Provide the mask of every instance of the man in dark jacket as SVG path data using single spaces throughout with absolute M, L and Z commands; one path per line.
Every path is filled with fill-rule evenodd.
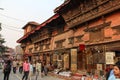
M 9 80 L 9 75 L 11 71 L 11 61 L 9 60 L 7 60 L 4 65 L 4 70 L 3 68 L 4 76 L 4 80 Z

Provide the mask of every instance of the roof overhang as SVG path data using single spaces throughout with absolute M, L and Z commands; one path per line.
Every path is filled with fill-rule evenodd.
M 38 26 L 33 30 L 22 37 L 18 40 L 17 39 L 17 43 L 21 43 L 23 40 L 27 39 L 30 35 L 35 33 L 35 32 L 39 30 L 43 27 L 45 26 L 52 21 L 58 18 L 59 16 L 59 14 L 54 14 L 54 15 L 44 22 Z
M 70 3 L 71 0 L 66 0 L 66 1 L 55 9 L 54 12 L 55 13 L 59 12 L 60 10 Z
M 41 24 L 38 23 L 33 21 L 29 22 L 21 29 L 25 29 L 28 25 L 33 25 L 37 26 Z

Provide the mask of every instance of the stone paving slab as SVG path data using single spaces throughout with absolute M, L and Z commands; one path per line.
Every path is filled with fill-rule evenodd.
M 22 80 L 22 78 L 23 74 L 20 74 L 17 70 L 17 73 L 15 74 L 11 71 L 10 75 L 9 80 Z M 65 80 L 58 77 L 49 75 L 46 76 L 42 77 L 42 79 L 38 78 L 38 80 Z M 4 74 L 3 75 L 1 68 L 0 70 L 0 80 L 3 80 Z M 35 80 L 35 76 L 32 76 L 32 80 Z

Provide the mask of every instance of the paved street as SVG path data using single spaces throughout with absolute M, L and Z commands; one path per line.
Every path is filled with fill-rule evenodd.
M 22 73 L 22 75 L 18 73 L 18 70 L 16 74 L 13 74 L 12 70 L 10 76 L 9 80 L 21 80 L 21 79 L 23 75 Z M 44 76 L 41 80 L 62 80 L 64 79 L 60 79 L 56 77 L 51 76 L 47 75 L 49 76 Z M 4 73 L 3 75 L 1 68 L 0 71 L 0 80 L 4 80 L 3 79 Z M 35 76 L 32 76 L 32 80 L 35 80 Z M 39 80 L 41 79 L 37 79 Z

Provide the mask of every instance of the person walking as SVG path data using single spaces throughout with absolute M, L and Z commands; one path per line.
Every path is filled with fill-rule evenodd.
M 40 79 L 42 78 L 41 75 L 41 62 L 39 61 L 37 61 L 36 66 L 36 80 L 37 80 L 37 79 L 39 75 Z
M 114 68 L 113 64 L 110 64 L 108 70 L 106 74 L 106 80 L 113 80 L 111 79 L 115 80 L 112 78 L 115 78 L 113 71 L 113 66 Z
M 50 65 L 51 64 L 45 64 L 44 67 L 44 72 L 45 76 L 47 76 Z
M 31 80 L 31 78 L 33 74 L 33 66 L 31 61 L 29 64 L 30 68 L 29 73 L 29 80 Z
M 110 74 L 108 78 L 108 79 L 105 80 L 120 80 L 120 61 L 119 61 L 117 62 L 116 62 L 113 68 L 110 72 Z
M 16 74 L 17 65 L 17 61 L 15 59 L 12 64 L 13 68 L 13 73 Z
M 116 62 L 116 64 L 114 66 L 113 71 L 116 79 L 114 80 L 120 80 L 120 61 Z
M 9 80 L 9 75 L 11 71 L 11 61 L 9 60 L 7 60 L 4 65 L 3 71 L 4 75 L 4 80 Z
M 37 73 L 36 72 L 36 62 L 37 61 L 33 62 L 33 74 Z
M 29 64 L 28 59 L 25 59 L 24 63 L 23 64 L 23 68 L 24 74 L 22 78 L 22 80 L 24 80 L 25 77 L 25 80 L 29 79 L 28 78 L 30 68 Z
M 110 74 L 108 78 L 108 79 L 105 80 L 115 80 L 115 77 L 113 69 L 110 71 Z
M 19 73 L 22 74 L 23 68 L 23 62 L 21 60 L 19 63 Z

